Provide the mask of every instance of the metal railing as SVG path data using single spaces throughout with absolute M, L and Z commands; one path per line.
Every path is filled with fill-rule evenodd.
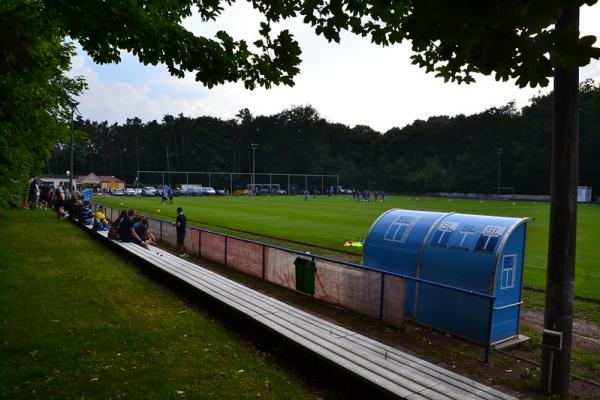
M 493 317 L 495 296 L 478 291 L 470 290 L 395 272 L 384 271 L 363 265 L 333 258 L 304 252 L 254 240 L 235 236 L 197 227 L 188 228 L 191 234 L 185 236 L 190 240 L 195 236 L 192 232 L 196 231 L 198 236 L 197 251 L 194 255 L 231 267 L 228 257 L 228 250 L 233 251 L 229 242 L 233 240 L 257 246 L 260 250 L 254 255 L 260 256 L 262 262 L 259 273 L 251 273 L 263 280 L 286 287 L 293 288 L 289 285 L 284 284 L 280 281 L 270 279 L 267 273 L 267 250 L 271 249 L 288 254 L 309 258 L 316 263 L 318 272 L 320 261 L 333 265 L 354 270 L 365 271 L 379 276 L 379 294 L 377 315 L 367 312 L 351 304 L 344 304 L 344 299 L 338 299 L 332 303 L 337 304 L 372 317 L 378 317 L 382 322 L 387 322 L 384 314 L 386 303 L 386 279 L 394 278 L 451 291 L 487 301 L 487 331 L 485 344 L 484 360 L 487 364 L 490 355 Z M 203 241 L 203 235 L 211 235 L 223 239 L 222 260 L 215 257 L 207 257 L 206 251 L 203 255 L 203 246 L 207 246 Z M 159 225 L 157 238 L 162 241 L 166 241 L 167 229 L 174 229 L 174 223 L 140 214 L 145 218 Z M 109 218 L 113 220 L 119 215 L 120 210 L 105 206 Z M 331 299 L 324 296 L 315 296 L 319 299 L 331 303 Z M 404 315 L 404 310 L 399 310 L 400 314 Z M 236 268 L 241 271 L 248 273 L 242 269 Z M 191 247 L 195 248 L 194 242 Z

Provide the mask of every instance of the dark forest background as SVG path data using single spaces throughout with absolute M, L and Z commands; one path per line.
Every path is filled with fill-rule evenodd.
M 165 115 L 161 121 L 142 122 L 139 118 L 128 119 L 124 124 L 111 124 L 78 118 L 73 125 L 80 132 L 75 142 L 75 175 L 83 175 L 93 172 L 99 175 L 114 175 L 132 184 L 138 170 L 159 170 L 251 172 L 250 143 L 257 143 L 256 172 L 339 174 L 342 186 L 394 192 L 423 192 L 444 191 L 490 193 L 497 186 L 498 148 L 503 148 L 501 159 L 502 186 L 515 187 L 517 194 L 549 194 L 552 115 L 552 94 L 533 98 L 529 105 L 519 110 L 513 103 L 469 116 L 438 116 L 416 121 L 402 128 L 393 128 L 382 134 L 366 126 L 349 127 L 343 124 L 325 121 L 312 106 L 295 107 L 270 116 L 255 116 L 247 109 L 241 110 L 234 119 L 227 120 L 211 117 L 188 118 L 182 115 Z M 579 184 L 600 189 L 600 85 L 587 81 L 581 84 L 580 113 L 580 161 Z M 69 143 L 58 143 L 44 173 L 63 173 L 68 169 Z

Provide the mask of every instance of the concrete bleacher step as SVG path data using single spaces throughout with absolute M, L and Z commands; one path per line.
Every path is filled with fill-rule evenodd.
M 484 399 L 490 400 L 515 398 L 495 389 L 371 339 L 254 290 L 181 258 L 152 246 L 147 250 L 135 244 L 112 241 L 116 244 L 136 256 L 185 282 L 208 295 L 244 314 L 261 324 L 326 359 L 400 397 L 408 399 Z M 108 232 L 97 232 L 106 239 Z

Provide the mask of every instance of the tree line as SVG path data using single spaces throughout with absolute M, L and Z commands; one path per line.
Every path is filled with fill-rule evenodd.
M 382 134 L 367 126 L 350 126 L 326 121 L 312 106 L 298 106 L 267 116 L 255 116 L 247 109 L 243 109 L 232 119 L 227 120 L 205 116 L 195 118 L 167 115 L 160 121 L 142 122 L 138 117 L 129 119 L 123 124 L 92 121 L 78 117 L 73 126 L 79 133 L 75 143 L 75 173 L 113 175 L 132 183 L 138 170 L 250 172 L 252 159 L 249 143 L 257 143 L 256 172 L 312 174 L 339 174 L 342 186 L 394 192 L 423 192 L 442 191 L 487 193 L 496 191 L 498 174 L 498 149 L 503 149 L 500 158 L 501 186 L 514 188 L 518 194 L 549 194 L 552 117 L 552 94 L 535 96 L 527 106 L 517 110 L 513 102 L 472 115 L 438 116 L 416 121 L 402 128 L 393 128 Z M 587 81 L 581 84 L 580 184 L 600 189 L 600 109 L 600 85 Z M 69 142 L 56 144 L 53 156 L 45 168 L 50 172 L 61 173 L 69 169 Z

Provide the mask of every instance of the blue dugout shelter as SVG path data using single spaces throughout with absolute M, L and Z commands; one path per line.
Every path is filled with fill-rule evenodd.
M 405 316 L 423 324 L 456 334 L 482 344 L 496 343 L 518 336 L 521 299 L 527 218 L 515 218 L 393 209 L 383 214 L 374 222 L 365 241 L 364 264 L 368 267 L 418 278 L 422 281 L 406 281 Z M 475 296 L 464 291 L 480 293 L 495 297 L 491 309 L 489 297 Z M 423 281 L 434 282 L 443 285 L 431 285 Z M 464 289 L 460 292 L 449 287 Z

